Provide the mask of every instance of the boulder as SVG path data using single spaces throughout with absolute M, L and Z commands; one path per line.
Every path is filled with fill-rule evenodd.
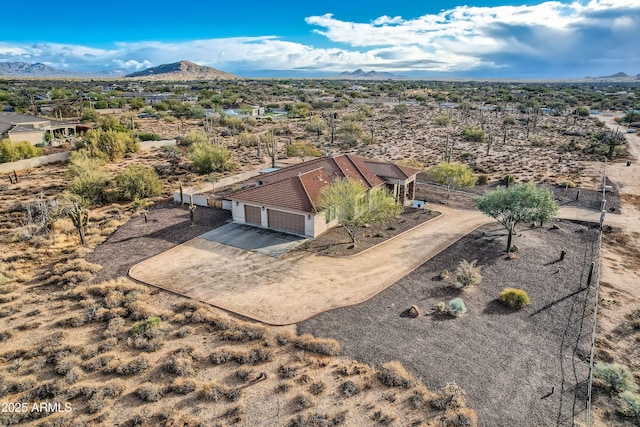
M 408 315 L 413 318 L 417 318 L 420 314 L 419 309 L 415 306 L 411 306 L 408 311 Z

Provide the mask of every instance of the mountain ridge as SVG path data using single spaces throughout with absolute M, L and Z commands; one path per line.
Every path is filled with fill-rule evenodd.
M 235 75 L 207 66 L 202 66 L 186 60 L 182 60 L 174 63 L 164 64 L 137 72 L 125 75 L 126 78 L 144 78 L 156 80 L 222 80 L 239 79 Z

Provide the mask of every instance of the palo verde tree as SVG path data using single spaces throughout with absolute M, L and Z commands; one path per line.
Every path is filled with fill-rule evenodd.
M 356 237 L 359 231 L 367 224 L 377 223 L 389 220 L 400 213 L 402 208 L 384 188 L 376 187 L 367 191 L 363 184 L 356 180 L 348 178 L 338 178 L 330 185 L 323 188 L 320 195 L 319 207 L 326 210 L 327 220 L 336 219 L 348 234 L 354 246 L 356 245 Z
M 461 163 L 452 163 L 442 162 L 437 165 L 432 167 L 428 172 L 428 176 L 440 185 L 446 186 L 447 190 L 447 199 L 449 199 L 453 191 L 462 188 L 472 187 L 476 183 L 477 179 L 472 170 L 468 166 Z
M 508 235 L 506 251 L 511 251 L 513 234 L 517 225 L 522 222 L 540 221 L 542 223 L 549 220 L 555 216 L 558 210 L 558 206 L 554 199 L 552 194 L 547 188 L 537 186 L 532 183 L 516 184 L 508 188 L 501 187 L 493 191 L 489 191 L 475 199 L 476 206 L 483 213 L 492 217 L 507 229 Z

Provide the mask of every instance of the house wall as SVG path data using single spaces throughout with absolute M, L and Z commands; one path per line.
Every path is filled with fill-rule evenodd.
M 19 133 L 9 132 L 8 135 L 9 139 L 15 142 L 26 141 L 34 145 L 44 142 L 43 141 L 45 131 L 41 130 L 37 130 L 37 129 L 32 132 L 17 132 Z

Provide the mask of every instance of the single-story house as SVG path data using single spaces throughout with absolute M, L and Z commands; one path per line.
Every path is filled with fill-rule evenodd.
M 332 157 L 322 157 L 257 176 L 255 186 L 232 194 L 228 198 L 231 202 L 231 209 L 234 222 L 252 225 L 304 236 L 315 237 L 338 224 L 334 221 L 328 221 L 327 216 L 319 209 L 318 204 L 321 190 L 337 178 L 351 178 L 359 181 L 368 189 L 385 186 L 400 204 L 409 203 L 415 196 L 415 179 L 420 170 L 388 162 L 371 160 L 353 155 L 340 155 Z
M 44 142 L 46 132 L 52 133 L 59 129 L 65 136 L 70 131 L 75 132 L 75 124 L 60 122 L 55 120 L 29 115 L 10 112 L 2 112 L 0 115 L 0 139 L 8 138 L 14 142 L 27 141 L 33 145 Z

